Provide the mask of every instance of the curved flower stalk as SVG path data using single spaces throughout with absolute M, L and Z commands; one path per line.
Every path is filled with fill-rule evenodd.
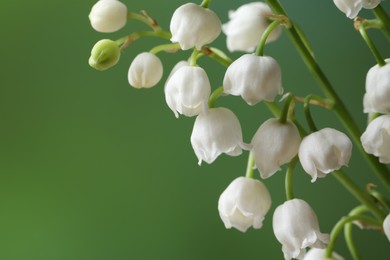
M 246 232 L 247 229 L 252 226 L 255 229 L 259 229 L 262 227 L 264 218 L 271 206 L 271 197 L 267 188 L 261 181 L 245 177 L 238 177 L 230 183 L 221 195 L 218 202 L 218 210 L 221 218 L 224 223 L 225 227 L 229 229 L 233 227 L 242 232 Z
M 253 54 L 244 54 L 230 65 L 226 71 L 223 82 L 224 89 L 224 93 L 230 94 L 236 96 L 240 96 L 250 105 L 254 105 L 263 100 L 268 101 L 273 101 L 277 95 L 283 93 L 281 74 L 281 70 L 279 65 L 276 60 L 268 56 L 257 56 Z
M 195 153 L 199 161 L 199 166 L 203 160 L 204 161 L 210 164 L 220 155 L 223 153 L 233 156 L 239 156 L 242 152 L 242 148 L 246 148 L 243 142 L 241 126 L 238 119 L 233 112 L 225 108 L 212 108 L 199 114 L 195 121 L 191 137 L 191 143 Z
M 194 47 L 199 50 L 205 45 L 211 43 L 218 37 L 221 32 L 221 23 L 217 15 L 211 10 L 192 3 L 187 3 L 176 9 L 171 19 L 170 28 L 172 35 L 171 41 L 179 43 L 182 50 L 187 50 Z
M 310 206 L 304 200 L 298 199 L 292 199 L 277 207 L 274 212 L 273 219 L 273 227 L 274 233 L 277 239 L 282 245 L 282 252 L 283 250 L 285 260 L 288 260 L 293 258 L 302 259 L 305 255 L 306 247 L 310 247 L 323 249 L 329 241 L 329 235 L 321 233 L 319 227 L 317 216 Z
M 304 260 L 344 260 L 344 258 L 338 254 L 334 252 L 332 253 L 332 257 L 330 258 L 326 257 L 326 250 L 324 249 L 313 248 L 309 250 L 303 259 Z
M 137 55 L 131 64 L 128 73 L 128 80 L 131 86 L 138 88 L 150 88 L 154 86 L 161 80 L 163 73 L 163 66 L 159 58 L 155 55 L 148 52 L 144 52 Z
M 207 74 L 201 67 L 189 66 L 182 66 L 170 77 L 166 84 L 164 89 L 166 101 L 169 107 L 174 113 L 177 118 L 181 114 L 188 116 L 195 116 L 199 114 L 205 106 L 207 106 L 208 99 L 211 93 L 211 86 Z
M 311 182 L 315 182 L 317 178 L 324 178 L 326 175 L 347 165 L 351 156 L 352 150 L 352 143 L 348 137 L 343 133 L 331 128 L 324 128 L 305 137 L 302 141 L 298 153 L 301 164 L 304 169 L 312 178 Z
M 390 113 L 390 59 L 385 59 L 386 64 L 384 66 L 374 65 L 368 72 L 366 78 L 366 92 L 363 99 L 364 109 L 364 113 L 383 113 L 387 114 Z
M 114 32 L 119 30 L 126 25 L 127 21 L 127 16 L 128 12 L 127 10 L 127 6 L 121 2 L 117 0 L 100 0 L 93 6 L 89 15 L 89 19 L 93 28 L 98 32 L 109 33 Z
M 227 46 L 230 52 L 237 51 L 253 52 L 257 46 L 262 35 L 270 23 L 266 15 L 272 14 L 272 12 L 268 5 L 262 2 L 253 2 L 240 6 L 237 10 L 229 12 L 229 21 L 222 26 L 223 31 L 227 37 Z M 278 28 L 274 29 L 267 39 L 267 43 L 276 40 L 280 36 L 281 30 L 279 26 Z
M 375 156 L 378 157 L 381 163 L 390 163 L 390 115 L 383 115 L 373 120 L 367 127 L 364 133 L 362 134 L 361 139 L 362 144 L 366 152 Z
M 291 161 L 297 154 L 301 140 L 297 127 L 289 120 L 282 124 L 279 119 L 273 118 L 263 123 L 258 129 L 253 138 L 251 143 L 252 147 L 251 151 L 252 151 L 255 161 L 255 165 L 258 169 L 262 178 L 267 178 L 271 176 L 280 169 L 280 166 Z

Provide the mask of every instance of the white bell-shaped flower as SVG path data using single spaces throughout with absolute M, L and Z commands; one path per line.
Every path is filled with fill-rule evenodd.
M 155 55 L 148 52 L 144 52 L 137 55 L 132 62 L 129 69 L 128 74 L 128 80 L 131 85 L 136 88 L 150 88 L 154 86 L 159 82 L 162 77 L 163 73 L 163 66 L 159 58 Z
M 368 72 L 366 78 L 366 91 L 363 102 L 364 106 L 364 113 L 390 113 L 390 59 L 386 59 L 386 65 L 381 67 L 378 65 L 373 66 Z
M 376 7 L 380 4 L 381 0 L 363 0 L 362 3 L 363 1 L 362 5 L 363 3 L 363 8 L 368 9 L 372 9 Z
M 258 180 L 245 177 L 238 177 L 230 183 L 221 195 L 218 202 L 218 210 L 221 218 L 226 228 L 230 229 L 232 226 L 242 232 L 246 232 L 247 229 L 252 226 L 256 229 L 260 229 L 262 226 L 264 218 L 271 205 L 271 197 L 267 188 L 263 183 Z
M 205 45 L 210 43 L 216 39 L 221 32 L 221 22 L 217 15 L 211 10 L 192 3 L 187 3 L 176 9 L 171 19 L 170 28 L 172 35 L 171 41 L 179 43 L 182 50 L 187 50 L 194 47 L 199 50 Z
M 361 137 L 361 142 L 363 147 L 366 152 L 375 156 L 378 157 L 381 163 L 390 163 L 390 115 L 383 115 L 370 122 L 365 131 Z
M 291 159 L 297 155 L 301 139 L 299 132 L 295 124 L 288 120 L 286 123 L 281 123 L 279 119 L 273 118 L 263 123 L 258 129 L 253 138 L 251 143 L 253 156 L 254 156 L 255 164 L 259 171 L 262 178 L 267 178 L 273 175 L 276 171 L 280 170 L 280 166 L 291 161 Z
M 168 76 L 166 83 L 168 82 L 171 77 L 176 71 L 182 67 L 186 66 L 190 66 L 190 63 L 189 65 L 188 61 L 183 60 L 181 61 L 180 61 L 177 63 L 175 65 L 172 69 L 169 75 Z
M 93 28 L 99 32 L 108 33 L 117 31 L 126 25 L 127 21 L 127 17 L 128 13 L 127 6 L 121 2 L 117 0 L 100 0 L 93 6 L 89 15 L 89 19 Z
M 376 7 L 376 6 L 380 4 L 381 0 L 333 0 L 337 8 L 344 13 L 348 18 L 353 19 L 356 17 L 362 8 L 368 9 L 372 9 Z
M 239 156 L 242 152 L 242 148 L 246 148 L 243 143 L 242 130 L 238 119 L 233 112 L 225 108 L 212 108 L 199 114 L 195 121 L 191 137 L 191 143 L 195 153 L 199 161 L 199 166 L 203 160 L 204 161 L 210 164 L 220 155 L 223 153 L 233 156 Z
M 249 105 L 254 105 L 263 100 L 268 101 L 274 101 L 276 95 L 284 93 L 283 92 L 280 67 L 276 60 L 268 56 L 257 56 L 253 54 L 245 54 L 233 62 L 226 71 L 223 82 L 224 89 L 224 93 L 242 97 Z
M 169 107 L 174 113 L 177 118 L 180 113 L 186 116 L 193 116 L 198 115 L 207 104 L 211 91 L 211 86 L 207 74 L 201 67 L 189 66 L 182 66 L 175 72 L 173 74 L 166 83 L 165 88 L 165 95 L 166 101 Z
M 282 252 L 283 250 L 285 260 L 288 260 L 293 258 L 300 259 L 304 257 L 306 251 L 306 247 L 320 248 L 324 248 L 329 241 L 329 235 L 320 232 L 318 220 L 315 213 L 308 203 L 300 199 L 292 199 L 277 207 L 274 212 L 273 219 L 273 230 L 277 239 L 282 245 Z
M 240 6 L 236 11 L 229 11 L 229 21 L 222 26 L 223 31 L 227 37 L 227 46 L 230 52 L 239 51 L 253 52 L 258 44 L 263 33 L 269 25 L 269 21 L 265 15 L 268 14 L 272 14 L 272 12 L 268 5 L 262 2 L 253 2 Z M 267 38 L 267 43 L 276 40 L 279 36 L 281 32 L 280 27 L 276 27 Z
M 390 242 L 390 214 L 388 214 L 383 223 L 383 228 L 384 232 Z
M 332 257 L 330 258 L 326 257 L 326 250 L 324 249 L 313 248 L 309 250 L 303 259 L 304 260 L 343 260 L 345 259 L 335 252 L 332 252 Z
M 298 153 L 301 164 L 303 168 L 312 178 L 311 182 L 315 182 L 317 178 L 321 178 L 326 176 L 329 173 L 339 169 L 343 166 L 347 166 L 352 153 L 352 143 L 348 137 L 343 133 L 337 130 L 330 128 L 324 128 L 305 137 L 302 141 Z

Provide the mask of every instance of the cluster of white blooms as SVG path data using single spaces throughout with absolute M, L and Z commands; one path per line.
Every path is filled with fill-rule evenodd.
M 356 17 L 362 8 L 368 9 L 372 9 L 379 5 L 381 1 L 382 0 L 333 0 L 338 9 L 344 13 L 348 18 L 352 19 Z
M 332 128 L 325 128 L 306 135 L 298 130 L 296 122 L 287 118 L 271 118 L 260 125 L 249 144 L 244 143 L 241 125 L 236 115 L 228 108 L 210 106 L 211 92 L 212 88 L 206 71 L 196 64 L 197 55 L 208 44 L 212 43 L 223 30 L 227 37 L 227 48 L 231 51 L 253 52 L 270 23 L 268 17 L 273 16 L 270 8 L 263 2 L 252 2 L 244 5 L 229 13 L 230 20 L 223 25 L 217 15 L 211 9 L 192 3 L 184 4 L 174 11 L 170 24 L 171 42 L 182 50 L 194 49 L 189 61 L 181 61 L 176 64 L 168 76 L 164 86 L 165 101 L 177 118 L 181 115 L 189 117 L 196 117 L 190 139 L 192 147 L 200 165 L 204 161 L 210 165 L 222 154 L 237 156 L 247 149 L 253 157 L 252 165 L 257 168 L 262 179 L 270 177 L 295 158 L 298 158 L 305 172 L 309 174 L 312 182 L 348 165 L 352 151 L 352 143 L 347 135 Z M 342 260 L 343 258 L 334 252 L 331 258 L 326 258 L 324 248 L 329 241 L 329 235 L 320 232 L 317 216 L 308 203 L 300 199 L 289 199 L 274 210 L 273 217 L 273 228 L 275 236 L 281 244 L 285 259 L 327 259 Z M 240 96 L 249 106 L 264 101 L 272 102 L 283 93 L 281 67 L 273 57 L 246 53 L 231 63 L 226 70 L 223 80 L 222 94 Z M 218 203 L 219 214 L 226 228 L 235 228 L 243 232 L 252 226 L 255 230 L 261 228 L 265 217 L 271 206 L 271 197 L 266 185 L 250 176 L 234 179 L 220 196 Z M 364 99 L 364 112 L 390 114 L 390 60 L 386 60 L 385 66 L 375 66 L 367 73 L 366 92 Z M 163 63 L 153 52 L 144 52 L 137 55 L 131 63 L 128 73 L 128 82 L 135 88 L 150 88 L 158 84 L 163 76 Z M 390 163 L 390 115 L 381 115 L 370 123 L 360 140 L 366 152 L 378 156 L 381 163 Z M 127 7 L 117 0 L 100 0 L 94 5 L 89 16 L 93 28 L 101 32 L 113 32 L 123 27 L 127 20 Z M 120 56 L 119 43 L 109 40 L 102 40 L 95 45 L 90 60 L 90 65 L 99 70 L 104 70 L 116 64 Z M 334 0 L 335 5 L 350 18 L 355 17 L 361 8 L 375 8 L 381 0 Z M 265 42 L 275 41 L 280 34 L 280 27 L 275 27 Z M 390 214 L 383 223 L 386 235 L 390 238 Z M 306 254 L 307 247 L 313 248 Z

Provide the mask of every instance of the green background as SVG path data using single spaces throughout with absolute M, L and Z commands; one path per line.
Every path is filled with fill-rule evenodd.
M 166 105 L 163 93 L 163 83 L 175 62 L 189 56 L 189 52 L 174 54 L 160 54 L 165 70 L 162 82 L 150 90 L 136 90 L 127 83 L 127 69 L 136 54 L 164 41 L 148 39 L 141 39 L 125 50 L 117 67 L 104 72 L 94 71 L 87 63 L 90 51 L 95 42 L 103 38 L 116 39 L 131 32 L 146 28 L 135 21 L 130 21 L 125 28 L 114 34 L 100 34 L 91 28 L 87 17 L 94 1 L 69 0 L 65 1 L 53 0 L 23 1 L 1 0 L 0 5 L 0 85 L 0 260 L 91 260 L 156 259 L 282 259 L 281 247 L 273 235 L 271 226 L 273 209 L 284 201 L 284 171 L 264 181 L 272 194 L 273 204 L 261 230 L 250 229 L 247 233 L 225 229 L 217 211 L 217 202 L 220 194 L 235 177 L 245 174 L 247 152 L 238 157 L 221 156 L 211 165 L 203 164 L 200 168 L 189 141 L 194 118 L 176 118 Z M 301 25 L 312 44 L 319 62 L 363 129 L 365 122 L 362 107 L 365 74 L 375 61 L 349 19 L 335 7 L 332 1 L 284 0 L 283 5 L 294 21 Z M 316 212 L 323 232 L 329 232 L 336 221 L 358 203 L 331 175 L 312 184 L 309 176 L 298 167 L 294 179 L 294 188 L 297 196 L 309 202 Z M 282 67 L 285 90 L 301 96 L 320 92 L 284 33 L 279 40 L 266 47 L 266 53 L 276 58 Z M 249 108 L 240 98 L 228 96 L 218 100 L 217 105 L 230 107 L 238 116 L 243 127 L 244 139 L 247 143 L 261 123 L 272 115 L 260 104 Z M 374 231 L 361 231 L 355 228 L 357 242 L 364 259 L 389 259 L 390 246 L 384 235 Z M 147 10 L 165 28 L 169 28 L 170 17 L 174 10 L 186 1 L 126 0 L 129 11 Z M 347 171 L 362 187 L 368 182 L 380 184 L 358 153 L 354 153 Z M 224 68 L 204 58 L 198 63 L 206 69 L 214 89 L 222 83 Z M 313 108 L 318 127 L 331 126 L 341 130 L 341 126 L 332 112 L 319 108 Z M 246 1 L 214 0 L 211 6 L 225 23 L 228 10 L 235 9 Z M 389 42 L 378 32 L 371 32 L 384 57 L 390 57 Z M 350 260 L 344 241 L 340 236 L 336 250 Z M 214 44 L 225 50 L 225 36 L 221 35 Z M 390 3 L 385 1 L 382 6 L 390 13 Z M 298 116 L 302 119 L 302 105 L 297 105 Z M 360 14 L 372 18 L 372 12 L 364 11 Z M 238 58 L 242 53 L 233 53 L 231 57 Z

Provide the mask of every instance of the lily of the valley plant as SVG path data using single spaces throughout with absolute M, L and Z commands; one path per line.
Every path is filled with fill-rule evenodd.
M 278 0 L 269 0 L 248 3 L 229 11 L 229 21 L 221 21 L 216 11 L 212 9 L 211 0 L 204 0 L 200 3 L 186 3 L 178 7 L 171 16 L 169 32 L 163 28 L 146 12 L 137 13 L 127 9 L 125 4 L 117 0 L 100 0 L 92 7 L 89 17 L 92 26 L 96 31 L 104 33 L 114 32 L 124 28 L 129 20 L 136 20 L 145 24 L 150 30 L 135 32 L 116 40 L 106 39 L 98 41 L 92 49 L 89 65 L 98 70 L 106 70 L 117 64 L 123 50 L 129 47 L 131 43 L 145 36 L 159 37 L 165 42 L 136 56 L 129 66 L 128 75 L 129 84 L 135 88 L 151 88 L 158 85 L 165 73 L 164 93 L 167 105 L 175 116 L 195 117 L 190 141 L 200 166 L 202 162 L 212 164 L 220 155 L 237 156 L 248 153 L 248 165 L 244 176 L 238 176 L 222 193 L 218 202 L 218 210 L 224 226 L 244 232 L 249 228 L 260 229 L 265 218 L 271 218 L 275 237 L 280 242 L 284 259 L 361 259 L 352 238 L 351 227 L 356 225 L 383 233 L 383 239 L 390 239 L 390 204 L 388 199 L 390 184 L 390 171 L 386 164 L 390 164 L 390 60 L 382 56 L 367 32 L 368 29 L 381 31 L 390 42 L 390 18 L 381 5 L 381 0 L 333 0 L 334 6 L 345 14 L 345 21 L 351 23 L 361 35 L 377 62 L 366 74 L 365 93 L 361 100 L 368 118 L 366 129 L 361 131 L 315 59 L 309 44 L 304 34 L 286 13 Z M 311 178 L 311 182 L 317 182 L 330 175 L 335 177 L 357 200 L 359 204 L 337 222 L 331 231 L 321 230 L 314 206 L 294 195 L 292 187 L 292 176 L 295 166 L 298 162 Z M 291 93 L 288 82 L 283 82 L 282 70 L 277 60 L 264 54 L 266 44 L 276 41 L 281 33 L 287 33 L 324 95 L 320 96 L 309 94 L 303 97 Z M 233 109 L 215 106 L 217 99 L 227 95 L 241 97 L 250 107 L 262 102 L 275 116 L 259 124 L 259 128 L 249 143 L 244 142 L 242 132 L 243 128 Z M 378 178 L 376 182 L 385 193 L 369 184 L 364 190 L 344 171 L 352 156 L 352 149 L 359 150 Z M 283 204 L 276 206 L 272 217 L 268 213 L 271 208 L 271 194 L 261 179 L 267 179 L 280 172 L 282 168 L 286 169 L 286 200 Z M 338 115 L 346 129 L 323 128 L 318 130 L 310 111 L 311 106 L 319 106 Z M 220 87 L 211 86 L 207 69 L 199 66 L 197 60 L 203 57 L 213 59 L 227 70 Z M 162 50 L 173 54 L 182 50 L 188 52 L 188 60 L 179 60 L 176 66 L 168 74 L 158 55 Z M 243 54 L 234 61 L 212 43 L 222 32 L 226 37 L 226 49 L 231 52 L 238 51 Z M 341 256 L 334 251 L 335 241 L 343 230 L 351 256 Z M 376 18 L 368 20 L 358 16 L 361 9 L 371 9 Z M 293 116 L 298 109 L 303 109 L 308 127 Z

